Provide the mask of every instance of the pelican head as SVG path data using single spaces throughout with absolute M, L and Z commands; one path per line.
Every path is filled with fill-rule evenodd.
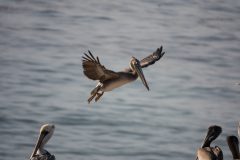
M 44 154 L 44 152 L 46 152 L 43 148 L 44 146 L 52 136 L 55 128 L 56 127 L 52 124 L 46 124 L 41 127 L 39 136 L 35 147 L 30 158 L 30 159 L 35 156 L 37 152 L 40 154 Z
M 208 129 L 208 131 L 203 143 L 201 148 L 208 147 L 210 147 L 211 142 L 214 140 L 221 134 L 222 130 L 220 126 L 219 126 L 213 125 L 215 126 L 210 126 Z
M 140 61 L 134 57 L 132 57 L 130 62 L 130 66 L 131 70 L 135 73 L 137 73 L 137 74 L 140 78 L 145 87 L 149 90 L 149 88 L 143 73 L 140 63 Z
M 223 153 L 220 147 L 216 146 L 212 149 L 212 150 L 215 156 L 216 156 L 218 160 L 223 160 Z

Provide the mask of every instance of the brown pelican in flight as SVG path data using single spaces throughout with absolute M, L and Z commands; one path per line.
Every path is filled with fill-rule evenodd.
M 123 85 L 131 82 L 136 80 L 139 76 L 146 88 L 149 90 L 149 88 L 142 71 L 142 68 L 146 67 L 153 64 L 161 58 L 165 53 L 166 52 L 162 52 L 162 46 L 159 48 L 154 52 L 150 55 L 140 61 L 134 57 L 131 58 L 130 63 L 130 67 L 124 70 L 125 71 L 116 72 L 106 69 L 100 62 L 98 57 L 95 58 L 89 50 L 88 52 L 89 54 L 84 53 L 85 55 L 82 60 L 83 71 L 86 76 L 90 79 L 95 80 L 99 80 L 99 82 L 95 88 L 91 91 L 91 95 L 88 100 L 89 104 L 96 96 L 95 101 L 98 101 L 100 97 L 104 94 L 104 92 L 110 91 Z
M 221 148 L 217 146 L 213 147 L 210 147 L 211 142 L 213 141 L 221 134 L 222 130 L 220 126 L 213 125 L 215 126 L 209 126 L 207 134 L 201 147 L 197 151 L 197 158 L 195 159 L 204 160 L 222 160 L 223 158 L 223 154 Z
M 44 146 L 52 136 L 55 128 L 55 126 L 51 124 L 46 124 L 41 127 L 39 136 L 37 142 L 33 151 L 31 155 L 30 160 L 55 160 L 55 156 L 50 154 L 47 150 L 44 149 Z

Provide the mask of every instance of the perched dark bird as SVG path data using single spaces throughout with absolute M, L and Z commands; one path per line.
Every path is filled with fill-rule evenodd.
M 238 160 L 236 159 L 240 160 L 239 144 L 239 141 L 237 137 L 233 135 L 229 136 L 227 138 L 228 145 L 233 157 L 233 159 Z M 238 124 L 237 131 L 238 129 L 238 135 L 240 139 L 240 121 Z
M 100 97 L 104 94 L 104 92 L 110 91 L 123 85 L 131 82 L 136 80 L 139 76 L 146 88 L 149 90 L 149 88 L 144 76 L 142 69 L 143 68 L 153 64 L 161 58 L 165 53 L 166 52 L 162 52 L 162 46 L 159 48 L 153 53 L 140 61 L 134 57 L 131 58 L 130 63 L 130 67 L 124 70 L 125 71 L 116 72 L 106 69 L 100 62 L 98 57 L 95 58 L 89 50 L 88 53 L 90 54 L 83 53 L 86 55 L 81 58 L 83 58 L 82 62 L 83 70 L 84 74 L 90 79 L 99 81 L 96 87 L 91 91 L 91 95 L 88 100 L 89 104 L 96 96 L 95 101 L 98 101 Z
M 39 136 L 36 144 L 32 153 L 30 157 L 30 160 L 55 160 L 55 156 L 50 154 L 47 150 L 44 149 L 44 146 L 49 140 L 52 136 L 55 128 L 55 126 L 51 124 L 46 124 L 41 127 Z
M 239 142 L 237 137 L 232 135 L 233 136 L 228 136 L 227 139 L 228 145 L 233 157 L 233 159 L 240 159 L 239 146 Z
M 204 160 L 222 160 L 223 158 L 223 154 L 221 148 L 217 146 L 213 147 L 210 146 L 212 142 L 213 141 L 221 134 L 222 130 L 220 126 L 213 125 L 215 126 L 210 126 L 208 129 L 207 135 L 206 136 L 201 147 L 197 151 L 197 158 L 195 159 Z

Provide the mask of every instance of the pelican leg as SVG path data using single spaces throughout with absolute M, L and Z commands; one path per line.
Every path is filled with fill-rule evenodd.
M 100 92 L 102 93 L 97 93 L 97 97 L 95 98 L 95 102 L 97 102 L 104 93 L 105 92 Z
M 97 94 L 97 92 L 96 92 L 92 94 L 91 95 L 88 99 L 88 103 L 90 103 Z
M 98 85 L 91 91 L 91 95 L 88 100 L 88 103 L 90 103 L 98 93 L 98 91 L 102 88 L 100 87 L 102 86 Z
M 98 83 L 96 87 L 91 91 L 91 95 L 94 95 L 92 94 L 96 93 L 101 89 L 102 85 L 101 83 Z

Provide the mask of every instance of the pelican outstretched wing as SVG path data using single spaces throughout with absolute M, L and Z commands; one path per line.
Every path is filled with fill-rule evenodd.
M 98 57 L 95 58 L 89 50 L 88 52 L 89 54 L 84 53 L 85 56 L 81 57 L 83 58 L 82 61 L 83 71 L 86 76 L 90 79 L 95 80 L 99 80 L 101 82 L 105 81 L 105 80 L 118 78 L 120 76 L 115 72 L 107 69 L 102 65 L 101 64 Z
M 153 53 L 140 61 L 140 64 L 142 68 L 146 67 L 153 64 L 160 59 L 161 59 L 161 58 L 165 53 L 166 52 L 162 52 L 162 48 L 163 48 L 162 46 L 159 48 Z

